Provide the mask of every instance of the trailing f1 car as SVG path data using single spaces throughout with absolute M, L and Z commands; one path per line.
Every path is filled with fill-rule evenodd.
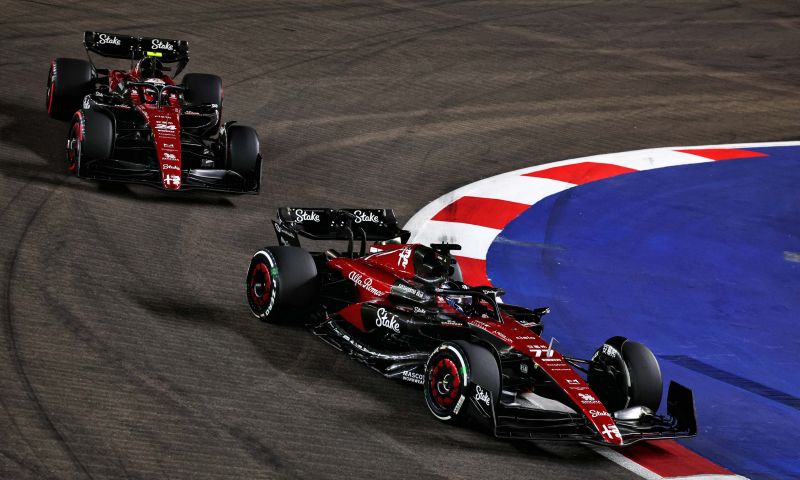
M 427 407 L 438 420 L 486 427 L 497 437 L 521 439 L 553 439 L 582 441 L 621 447 L 638 441 L 694 436 L 697 430 L 692 390 L 672 381 L 668 390 L 666 414 L 658 414 L 663 389 L 661 371 L 654 354 L 644 345 L 619 336 L 607 339 L 589 360 L 560 354 L 543 337 L 542 319 L 548 308 L 529 309 L 498 302 L 502 289 L 486 286 L 470 286 L 461 281 L 460 268 L 450 252 L 461 247 L 450 244 L 408 244 L 410 233 L 399 228 L 392 210 L 341 210 L 310 208 L 280 208 L 274 225 L 279 245 L 260 249 L 252 258 L 245 283 L 248 303 L 255 316 L 266 321 L 303 322 L 325 341 L 386 376 L 422 386 Z M 316 240 L 348 242 L 346 251 L 308 252 L 300 247 L 300 237 Z
M 187 41 L 136 37 L 107 33 L 85 32 L 83 41 L 90 61 L 58 57 L 51 62 L 47 85 L 47 112 L 53 118 L 70 121 L 66 150 L 69 169 L 79 177 L 102 180 L 142 183 L 170 190 L 202 189 L 256 194 L 260 188 L 262 163 L 258 137 L 254 129 L 229 122 L 222 124 L 223 85 L 220 76 L 187 72 L 179 85 L 174 79 L 190 60 Z M 131 60 L 130 70 L 99 69 L 94 66 L 89 51 L 105 57 Z M 176 64 L 175 73 L 170 77 L 168 64 Z

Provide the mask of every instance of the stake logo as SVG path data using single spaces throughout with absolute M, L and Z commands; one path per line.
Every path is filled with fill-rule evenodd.
M 115 36 L 111 37 L 109 35 L 105 34 L 100 34 L 97 43 L 98 45 L 109 44 L 115 45 L 117 46 L 121 45 L 121 41 Z
M 172 44 L 168 42 L 162 42 L 161 40 L 157 39 L 153 39 L 151 43 L 151 48 L 154 50 L 166 50 L 170 51 L 174 50 L 174 48 Z
M 378 216 L 371 212 L 363 212 L 360 210 L 356 210 L 352 213 L 357 217 L 354 219 L 355 223 L 369 222 L 374 223 L 380 223 Z
M 476 393 L 474 397 L 476 401 L 483 402 L 488 408 L 490 405 L 490 396 L 488 392 L 484 390 L 479 386 L 476 386 Z
M 394 331 L 396 333 L 400 333 L 399 324 L 397 320 L 397 316 L 393 314 L 389 314 L 385 308 L 381 308 L 377 310 L 376 323 L 376 327 L 384 327 Z
M 306 221 L 319 222 L 320 218 L 318 213 L 313 211 L 307 212 L 303 210 L 295 210 L 295 214 L 298 221 Z

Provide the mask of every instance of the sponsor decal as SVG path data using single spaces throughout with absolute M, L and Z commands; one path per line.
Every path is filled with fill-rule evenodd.
M 428 311 L 418 306 L 414 306 L 413 308 L 413 312 L 417 314 L 426 314 L 427 312 Z
M 548 357 L 553 357 L 555 351 L 546 347 L 534 346 L 528 346 L 529 349 L 532 355 L 536 358 Z
M 176 165 L 172 164 L 163 164 L 162 166 L 162 170 L 173 170 L 180 171 L 180 167 Z
M 370 293 L 377 296 L 384 296 L 385 293 L 372 286 L 373 282 L 373 279 L 369 277 L 365 277 L 360 273 L 353 271 L 347 277 L 352 281 L 358 286 Z
M 384 308 L 379 308 L 377 312 L 376 321 L 376 327 L 384 327 L 394 331 L 394 332 L 398 333 L 400 332 L 399 325 L 396 315 L 388 313 L 388 311 Z
M 567 379 L 566 382 L 569 385 L 580 385 L 580 381 L 576 379 Z
M 459 399 L 459 400 L 456 404 L 455 409 L 454 407 L 453 413 L 455 416 L 459 412 L 463 404 L 465 397 L 462 395 Z
M 98 45 L 109 44 L 119 46 L 121 45 L 121 41 L 115 36 L 112 37 L 106 34 L 100 34 L 98 38 L 97 43 Z
M 489 393 L 483 389 L 478 385 L 476 388 L 476 392 L 474 397 L 476 401 L 483 402 L 488 408 L 491 402 Z
M 154 50 L 166 50 L 170 51 L 174 50 L 174 49 L 173 45 L 169 42 L 162 41 L 158 39 L 153 39 L 151 43 L 151 48 Z
M 528 372 L 528 365 L 524 363 L 521 363 L 520 366 L 520 372 L 523 374 L 527 374 Z
M 535 340 L 538 338 L 534 336 L 516 336 L 515 338 L 518 340 Z
M 163 161 L 176 161 L 177 159 L 177 157 L 173 154 L 165 151 L 162 157 Z
M 617 354 L 617 350 L 611 346 L 606 344 L 605 343 L 602 347 L 602 352 L 606 355 L 612 358 L 616 358 Z
M 158 122 L 155 127 L 155 129 L 162 131 L 176 131 L 177 127 L 173 124 Z
M 319 222 L 320 220 L 319 214 L 316 212 L 310 211 L 312 212 L 307 212 L 303 210 L 297 209 L 299 210 L 295 210 L 295 214 L 297 221 L 306 221 Z
M 164 175 L 164 179 L 163 181 L 166 186 L 172 185 L 176 187 L 180 187 L 181 183 L 181 177 L 177 175 Z
M 577 391 L 588 390 L 589 390 L 589 387 L 585 386 L 570 386 L 569 389 Z
M 589 410 L 589 413 L 592 418 L 603 417 L 610 417 L 610 414 L 606 411 L 601 411 L 595 410 L 591 409 L 593 410 Z
M 581 399 L 581 403 L 584 404 L 599 404 L 602 403 L 593 396 L 593 395 L 585 393 L 578 393 L 578 394 Z
M 412 249 L 409 247 L 405 247 L 399 252 L 398 259 L 398 263 L 397 265 L 402 267 L 403 269 L 407 269 L 408 261 L 411 257 Z
M 445 320 L 440 323 L 441 326 L 452 327 L 459 327 L 463 326 L 463 324 L 457 321 L 451 320 Z
M 380 223 L 380 220 L 378 216 L 371 212 L 363 212 L 360 210 L 355 210 L 353 213 L 356 218 L 354 219 L 355 223 L 369 222 L 372 223 Z
M 470 318 L 469 317 L 468 322 L 473 325 L 484 330 L 489 331 L 489 326 L 487 323 L 477 320 Z
M 162 143 L 162 148 L 165 148 L 170 149 L 174 148 L 174 144 L 170 143 L 164 143 L 163 145 Z
M 85 96 L 83 102 L 83 108 L 85 109 L 89 109 L 91 106 L 91 102 L 89 96 Z
M 496 331 L 492 333 L 498 338 L 510 344 L 513 341 L 507 336 L 501 332 L 500 331 Z
M 410 370 L 402 371 L 402 379 L 410 382 L 420 384 L 424 384 L 424 377 L 422 374 L 414 372 Z
M 601 436 L 608 437 L 611 441 L 615 438 L 622 439 L 621 435 L 617 426 L 615 425 L 603 425 L 603 428 L 601 432 Z
M 400 291 L 414 296 L 420 299 L 425 299 L 425 293 L 419 290 L 413 288 L 402 283 L 398 283 L 393 287 Z

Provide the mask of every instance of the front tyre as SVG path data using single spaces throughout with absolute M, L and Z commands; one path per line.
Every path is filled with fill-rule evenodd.
M 429 410 L 438 419 L 447 423 L 462 423 L 469 418 L 470 410 L 466 404 L 469 396 L 478 393 L 480 398 L 487 398 L 479 395 L 486 394 L 493 402 L 497 402 L 500 392 L 500 371 L 494 355 L 488 348 L 463 341 L 444 342 L 433 351 L 426 362 L 424 384 L 424 397 Z
M 589 367 L 588 382 L 591 388 L 596 392 L 607 409 L 612 412 L 635 406 L 644 406 L 656 413 L 660 405 L 663 388 L 663 382 L 659 364 L 653 352 L 643 344 L 629 340 L 624 337 L 611 337 L 594 353 Z
M 73 116 L 67 136 L 66 159 L 69 170 L 79 176 L 83 175 L 86 160 L 104 160 L 110 157 L 113 149 L 114 128 L 112 120 L 104 113 L 92 110 L 79 110 Z
M 226 128 L 226 155 L 228 159 L 228 168 L 241 176 L 252 186 L 258 186 L 260 182 L 259 174 L 260 142 L 256 131 L 251 127 L 239 125 L 232 125 Z

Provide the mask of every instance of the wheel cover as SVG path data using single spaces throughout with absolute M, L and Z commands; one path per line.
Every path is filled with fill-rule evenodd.
M 250 276 L 248 292 L 253 303 L 258 306 L 264 306 L 270 300 L 273 286 L 269 266 L 263 262 L 258 262 L 253 268 Z
M 74 173 L 77 172 L 78 166 L 80 162 L 81 152 L 81 145 L 82 133 L 80 120 L 73 123 L 68 136 L 67 145 L 67 158 L 69 170 Z
M 443 357 L 438 360 L 431 369 L 429 384 L 431 400 L 436 407 L 444 411 L 452 409 L 461 392 L 462 386 L 461 378 L 456 363 L 451 359 L 447 357 Z

